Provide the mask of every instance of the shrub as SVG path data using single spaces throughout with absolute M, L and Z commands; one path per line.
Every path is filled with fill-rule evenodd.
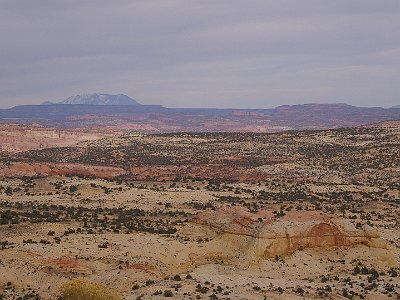
M 152 280 L 148 279 L 150 280 L 146 280 L 145 285 L 148 286 L 154 284 L 155 282 L 156 281 Z
M 176 275 L 172 278 L 176 281 L 181 281 L 181 278 L 179 274 Z
M 78 190 L 77 186 L 73 185 L 72 186 L 71 185 L 69 189 L 70 193 L 74 193 L 74 192 L 78 191 Z
M 61 285 L 60 292 L 63 300 L 122 300 L 123 298 L 118 293 L 114 292 L 107 288 L 97 283 L 91 282 L 85 279 L 81 278 L 77 278 L 65 283 Z
M 173 297 L 173 292 L 170 290 L 165 290 L 163 294 L 164 294 L 164 297 Z

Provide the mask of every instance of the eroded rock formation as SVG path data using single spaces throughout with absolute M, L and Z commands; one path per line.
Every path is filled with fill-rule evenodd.
M 206 230 L 210 230 L 217 235 L 219 241 L 224 247 L 228 246 L 232 251 L 260 258 L 269 258 L 286 255 L 305 248 L 314 248 L 350 246 L 361 244 L 371 247 L 386 248 L 385 244 L 376 231 L 366 225 L 358 229 L 348 220 L 339 218 L 313 211 L 294 211 L 288 212 L 282 217 L 278 218 L 270 211 L 262 211 L 256 214 L 251 213 L 244 207 L 225 207 L 215 211 L 207 211 L 199 214 L 192 219 L 194 227 L 202 227 Z

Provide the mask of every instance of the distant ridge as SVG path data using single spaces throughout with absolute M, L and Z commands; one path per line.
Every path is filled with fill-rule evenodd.
M 397 106 L 393 106 L 390 108 L 400 108 L 400 105 L 395 105 Z
M 72 127 L 103 126 L 118 127 L 145 133 L 184 132 L 271 132 L 291 130 L 317 130 L 344 127 L 352 127 L 390 120 L 400 120 L 400 108 L 364 107 L 351 106 L 343 103 L 321 104 L 282 105 L 272 109 L 226 109 L 204 108 L 170 108 L 159 105 L 142 105 L 133 100 L 123 101 L 128 96 L 120 95 L 91 94 L 71 97 L 63 101 L 46 105 L 32 105 L 18 106 L 8 109 L 0 109 L 0 123 L 23 123 L 28 124 L 33 122 L 54 127 Z
M 123 94 L 119 94 L 115 95 L 105 94 L 94 93 L 90 94 L 83 94 L 69 97 L 69 98 L 57 102 L 53 102 L 47 101 L 41 104 L 44 105 L 65 104 L 69 104 L 76 105 L 76 104 L 95 105 L 142 105 L 135 100 Z

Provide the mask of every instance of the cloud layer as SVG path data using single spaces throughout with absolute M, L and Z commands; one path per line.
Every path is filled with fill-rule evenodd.
M 331 1 L 309 0 L 254 0 L 250 1 L 240 0 L 125 0 L 119 1 L 91 0 L 27 1 L 4 0 L 0 2 L 0 107 L 62 99 L 75 94 L 95 92 L 124 93 L 143 103 L 179 107 L 235 107 L 268 108 L 282 104 L 343 102 L 363 106 L 388 106 L 400 104 L 400 0 L 341 0 Z

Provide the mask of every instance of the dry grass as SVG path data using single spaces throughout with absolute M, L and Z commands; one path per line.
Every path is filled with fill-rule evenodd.
M 97 283 L 91 282 L 85 279 L 81 278 L 77 278 L 63 284 L 60 289 L 61 295 L 64 300 L 121 300 L 124 298 L 116 292 L 112 291 Z

